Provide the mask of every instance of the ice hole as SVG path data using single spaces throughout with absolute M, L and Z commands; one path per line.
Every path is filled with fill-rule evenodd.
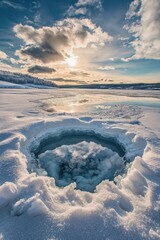
M 53 135 L 49 136 L 41 141 L 38 147 L 32 149 L 32 155 L 34 155 L 36 170 L 38 174 L 46 175 L 55 179 L 55 182 L 58 187 L 64 187 L 74 182 L 76 183 L 76 188 L 85 191 L 94 192 L 94 191 L 99 183 L 106 179 L 113 181 L 116 176 L 122 173 L 125 167 L 126 162 L 125 157 L 125 151 L 124 147 L 113 138 L 109 137 L 105 137 L 93 131 L 87 132 L 73 130 L 71 131 L 64 131 L 57 135 Z

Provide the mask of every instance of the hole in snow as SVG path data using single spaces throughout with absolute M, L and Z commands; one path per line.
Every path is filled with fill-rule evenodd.
M 123 172 L 125 168 L 125 151 L 122 145 L 121 145 L 113 138 L 106 138 L 92 131 L 86 132 L 73 130 L 71 131 L 65 131 L 58 135 L 54 136 L 50 136 L 47 138 L 42 140 L 37 148 L 32 149 L 35 161 L 35 171 L 39 174 L 47 175 L 54 178 L 57 186 L 62 187 L 69 185 L 71 183 L 75 182 L 77 187 L 75 188 L 85 191 L 93 192 L 98 184 L 102 181 L 106 179 L 113 181 L 115 177 Z

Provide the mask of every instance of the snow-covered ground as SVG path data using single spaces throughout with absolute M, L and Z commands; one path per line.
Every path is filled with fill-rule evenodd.
M 23 84 L 14 83 L 10 82 L 2 81 L 1 80 L 0 78 L 0 88 L 13 89 L 28 89 L 32 88 L 31 89 L 35 88 L 42 89 L 49 89 L 52 88 L 47 86 L 34 84 L 30 83 L 27 83 L 27 82 Z
M 115 90 L 37 89 L 8 89 L 0 88 L 0 240 L 27 240 L 31 239 L 38 240 L 105 240 L 120 239 L 124 240 L 133 239 L 160 239 L 160 123 L 160 91 Z M 115 151 L 94 141 L 100 136 L 104 139 L 108 139 L 125 150 L 125 156 L 121 156 Z M 82 139 L 83 133 L 87 134 L 84 140 L 76 143 L 71 141 L 71 134 L 63 138 L 64 134 L 73 132 L 81 132 Z M 51 149 L 45 149 L 44 143 L 49 143 L 49 139 L 56 139 L 57 144 L 63 143 Z M 113 173 L 113 181 L 106 180 L 111 172 Z M 89 134 L 93 136 L 91 142 L 86 140 Z
M 5 88 L 9 89 L 7 88 L 11 89 L 9 88 L 13 89 L 16 88 L 14 89 L 19 89 L 23 88 L 21 89 L 28 88 L 24 86 L 24 85 L 12 83 L 3 81 L 0 81 L 0 88 Z

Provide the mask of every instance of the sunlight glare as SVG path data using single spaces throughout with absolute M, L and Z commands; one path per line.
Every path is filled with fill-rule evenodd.
M 70 57 L 66 59 L 66 63 L 71 67 L 75 67 L 77 63 L 77 57 L 73 56 Z

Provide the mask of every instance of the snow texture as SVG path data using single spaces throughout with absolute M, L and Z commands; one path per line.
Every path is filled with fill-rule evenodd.
M 118 105 L 108 107 L 106 113 L 96 108 L 110 102 L 118 96 L 119 100 L 135 94 L 134 91 L 120 93 L 116 91 L 111 93 L 102 91 L 95 92 L 62 90 L 20 89 L 0 89 L 1 95 L 0 107 L 1 111 L 0 124 L 0 239 L 7 240 L 26 240 L 30 239 L 39 240 L 68 240 L 77 239 L 98 240 L 107 239 L 112 240 L 119 239 L 156 240 L 160 239 L 160 214 L 160 151 L 159 130 L 150 123 L 153 111 L 158 119 L 153 121 L 158 125 L 160 113 L 158 108 Z M 91 166 L 93 162 L 84 161 L 85 155 L 88 160 L 90 154 L 96 163 L 99 156 L 107 155 L 107 161 L 103 157 L 101 163 L 97 163 L 98 179 L 105 173 L 110 174 L 109 168 L 122 163 L 121 158 L 114 152 L 93 142 L 88 143 L 82 142 L 71 145 L 65 144 L 55 149 L 46 151 L 39 156 L 41 167 L 37 167 L 32 150 L 37 148 L 42 140 L 51 135 L 60 135 L 64 130 L 68 131 L 73 129 L 83 131 L 92 131 L 104 137 L 112 137 L 122 144 L 126 151 L 125 157 L 129 160 L 123 174 L 117 174 L 114 181 L 93 179 L 95 192 L 77 190 L 78 179 L 81 173 L 84 162 L 87 169 L 87 176 L 91 177 L 95 170 L 92 172 Z M 65 182 L 64 187 L 62 183 L 58 184 L 59 178 L 55 169 L 59 167 L 62 160 L 66 162 L 69 152 L 73 170 L 70 175 L 76 172 L 75 165 L 78 161 L 77 167 L 78 173 L 72 182 L 70 176 L 62 178 Z M 146 95 L 151 97 L 153 102 L 158 100 L 153 97 L 158 93 L 135 91 L 141 99 Z M 46 102 L 50 103 L 49 107 L 54 108 L 54 112 L 46 112 Z M 48 167 L 52 170 L 53 177 L 46 175 L 44 169 L 48 171 Z M 89 181 L 85 179 L 78 184 L 87 185 Z M 88 100 L 82 103 L 83 98 Z
M 119 157 L 119 155 L 111 150 L 103 147 L 93 142 L 88 143 L 84 141 L 74 145 L 64 145 L 52 151 L 47 151 L 39 156 L 39 162 L 42 168 L 45 169 L 49 176 L 54 177 L 57 186 L 63 187 L 68 185 L 73 182 L 75 182 L 78 189 L 89 191 L 93 192 L 95 188 L 102 180 L 109 179 L 113 179 L 115 172 L 122 169 L 123 163 L 123 158 Z

